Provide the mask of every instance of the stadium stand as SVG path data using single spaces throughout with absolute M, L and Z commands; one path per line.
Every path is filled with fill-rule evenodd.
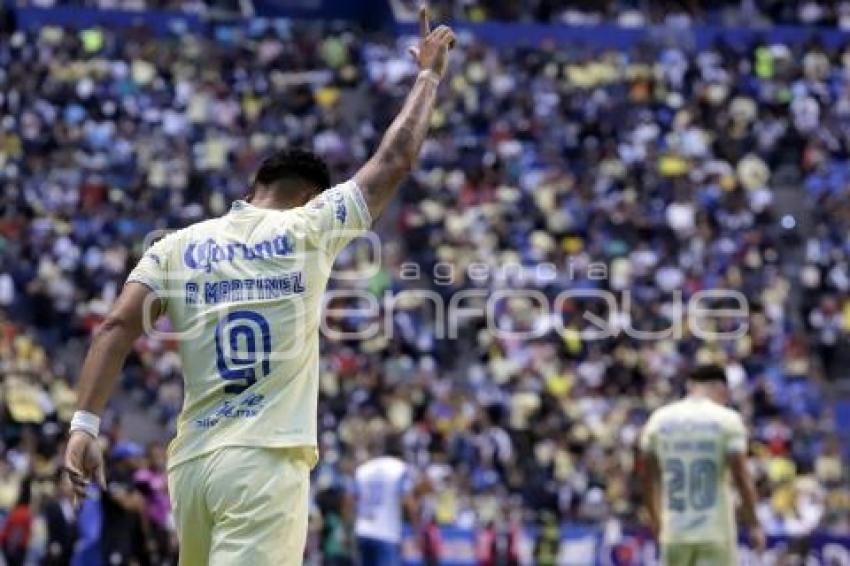
M 449 19 L 479 22 L 490 21 L 557 23 L 590 26 L 605 22 L 614 22 L 627 27 L 637 27 L 663 23 L 667 24 L 688 25 L 692 23 L 755 27 L 793 24 L 847 27 L 850 22 L 850 3 L 838 1 L 794 0 L 790 1 L 762 0 L 741 1 L 736 0 L 535 0 L 524 2 L 503 2 L 496 0 L 453 0 L 433 3 L 442 16 Z M 394 4 L 405 9 L 415 10 L 416 3 L 410 0 L 393 0 Z

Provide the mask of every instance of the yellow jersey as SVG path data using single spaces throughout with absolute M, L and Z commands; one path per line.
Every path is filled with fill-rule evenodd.
M 184 405 L 178 420 L 177 433 L 169 448 L 169 468 L 224 446 L 307 447 L 312 466 L 316 462 L 320 316 L 322 299 L 334 259 L 348 242 L 367 230 L 371 223 L 370 212 L 356 183 L 352 180 L 327 190 L 302 207 L 286 210 L 262 209 L 238 200 L 225 216 L 197 223 L 168 235 L 147 250 L 127 279 L 148 285 L 160 299 L 178 341 L 184 381 Z
M 739 414 L 733 410 L 705 398 L 689 397 L 660 408 L 652 414 L 643 431 L 640 442 L 642 451 L 656 456 L 663 477 L 661 509 L 661 524 L 660 543 L 665 544 L 712 542 L 734 544 L 737 534 L 734 518 L 734 504 L 729 477 L 728 454 L 746 451 L 747 440 L 745 427 Z

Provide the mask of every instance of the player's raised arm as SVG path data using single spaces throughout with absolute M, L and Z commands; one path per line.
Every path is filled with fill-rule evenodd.
M 145 319 L 154 321 L 160 313 L 161 305 L 150 287 L 138 282 L 129 282 L 125 286 L 116 303 L 95 333 L 90 347 L 83 364 L 77 388 L 77 410 L 71 424 L 71 431 L 65 453 L 64 465 L 77 497 L 84 497 L 89 481 L 97 481 L 103 486 L 105 482 L 103 459 L 97 440 L 99 425 L 99 417 L 106 405 L 125 361 L 135 341 L 142 333 Z
M 441 25 L 431 32 L 427 8 L 422 6 L 419 13 L 420 37 L 418 46 L 410 49 L 421 70 L 399 114 L 388 128 L 376 153 L 355 175 L 355 180 L 362 191 L 372 217 L 377 218 L 390 200 L 401 182 L 414 167 L 428 130 L 429 119 L 435 103 L 438 87 L 447 69 L 448 50 L 454 44 L 454 34 L 450 28 Z
M 643 502 L 653 536 L 657 539 L 659 535 L 661 522 L 661 495 L 660 491 L 661 471 L 657 457 L 655 453 L 657 439 L 656 428 L 657 420 L 651 417 L 641 432 L 639 443 L 639 477 L 642 490 Z
M 659 535 L 661 522 L 660 517 L 660 487 L 661 474 L 657 459 L 655 455 L 644 451 L 641 455 L 640 477 L 643 497 L 643 502 L 645 507 L 650 528 L 654 537 L 657 539 Z

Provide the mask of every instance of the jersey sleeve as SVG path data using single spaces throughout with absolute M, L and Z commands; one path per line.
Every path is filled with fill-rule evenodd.
M 739 414 L 734 414 L 727 426 L 726 435 L 727 439 L 726 446 L 727 453 L 744 453 L 747 449 L 747 433 L 742 419 Z
M 144 284 L 157 294 L 161 301 L 166 301 L 167 297 L 167 262 L 168 256 L 166 247 L 168 239 L 164 238 L 155 243 L 154 245 L 147 249 L 135 267 L 128 276 L 127 282 L 136 282 Z
M 406 465 L 399 482 L 399 488 L 401 496 L 406 496 L 412 492 L 416 483 L 416 476 L 413 471 L 409 466 Z
M 646 453 L 655 453 L 656 448 L 657 430 L 657 419 L 654 414 L 647 422 L 642 430 L 639 442 L 640 450 Z
M 333 259 L 350 241 L 366 232 L 370 227 L 372 221 L 368 207 L 357 183 L 352 179 L 323 192 L 309 202 L 303 209 L 311 239 Z

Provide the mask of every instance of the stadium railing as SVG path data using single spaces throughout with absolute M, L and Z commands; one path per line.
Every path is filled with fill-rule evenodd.
M 753 42 L 799 44 L 815 39 L 830 47 L 838 47 L 850 43 L 850 33 L 838 29 L 812 28 L 801 26 L 775 26 L 767 28 L 723 27 L 702 25 L 690 27 L 677 27 L 654 26 L 628 29 L 610 23 L 591 26 L 571 26 L 555 24 L 512 23 L 490 22 L 480 23 L 456 22 L 452 26 L 461 34 L 467 33 L 493 46 L 502 47 L 553 45 L 581 45 L 594 48 L 626 49 L 645 42 L 682 45 L 700 49 L 722 41 L 734 47 L 750 46 Z M 48 8 L 21 6 L 6 6 L 12 11 L 19 27 L 32 29 L 47 25 L 59 25 L 75 27 L 96 26 L 122 27 L 143 26 L 156 34 L 200 32 L 213 25 L 234 25 L 234 23 L 214 24 L 194 14 L 164 10 L 131 11 L 63 6 Z M 416 34 L 415 24 L 395 20 L 386 3 L 379 0 L 368 0 L 366 7 L 344 0 L 322 0 L 304 5 L 266 1 L 254 1 L 255 17 L 349 20 L 370 26 L 383 25 L 401 35 Z

